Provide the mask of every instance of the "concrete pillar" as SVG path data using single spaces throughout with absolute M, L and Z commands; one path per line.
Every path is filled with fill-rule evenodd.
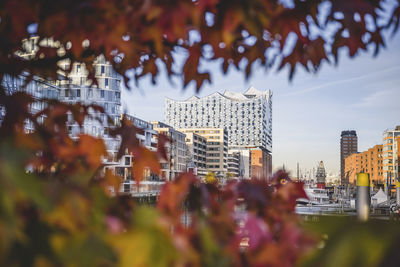
M 386 182 L 384 185 L 384 191 L 387 197 L 387 200 L 391 199 L 390 198 L 389 194 L 388 185 Z
M 400 181 L 396 180 L 396 202 L 399 207 L 400 205 Z
M 361 173 L 357 174 L 357 188 L 356 205 L 357 215 L 360 221 L 367 221 L 369 216 L 370 206 L 370 193 L 369 184 L 370 186 L 369 174 L 367 173 Z

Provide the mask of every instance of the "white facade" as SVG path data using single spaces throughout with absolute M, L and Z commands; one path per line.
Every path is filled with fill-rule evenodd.
M 241 159 L 240 152 L 234 152 L 228 154 L 228 173 L 232 176 L 228 178 L 239 178 L 243 177 L 243 175 L 241 169 Z
M 33 115 L 42 110 L 46 107 L 46 103 L 40 99 L 59 99 L 60 93 L 60 89 L 56 86 L 37 77 L 34 77 L 30 82 L 26 84 L 26 77 L 22 75 L 15 77 L 8 75 L 4 75 L 3 79 L 0 81 L 7 95 L 10 95 L 18 91 L 22 91 L 27 93 L 33 97 L 35 101 L 30 104 L 30 111 Z M 25 132 L 32 132 L 34 129 L 33 122 L 26 120 L 25 125 Z M 0 106 L 0 126 L 5 114 L 5 108 Z M 42 116 L 39 120 L 43 120 Z
M 104 114 L 99 114 L 101 123 L 95 119 L 86 118 L 83 127 L 83 132 L 94 136 L 103 138 L 109 153 L 114 153 L 118 150 L 119 144 L 119 140 L 108 135 L 108 128 L 118 126 L 121 115 L 121 99 L 120 80 L 117 74 L 113 69 L 111 64 L 106 61 L 103 56 L 99 56 L 93 66 L 98 84 L 95 84 L 87 78 L 88 74 L 84 64 L 75 63 L 72 67 L 72 71 L 65 80 L 59 80 L 58 84 L 61 89 L 60 96 L 60 101 L 73 104 L 73 103 L 92 104 L 100 106 L 104 108 Z M 82 132 L 78 124 L 69 120 L 68 130 L 73 137 Z M 68 69 L 68 62 L 63 62 L 61 68 Z M 108 122 L 107 115 L 111 120 Z
M 247 148 L 237 149 L 229 149 L 228 152 L 229 154 L 238 153 L 239 155 L 239 177 L 242 178 L 251 178 L 251 150 Z
M 260 91 L 251 86 L 244 94 L 229 91 L 225 91 L 224 94 L 214 93 L 205 97 L 201 98 L 194 96 L 184 101 L 173 100 L 168 98 L 165 101 L 165 122 L 175 128 L 202 128 L 206 127 L 213 128 L 225 128 L 228 132 L 228 140 L 229 148 L 239 148 L 258 147 L 263 148 L 271 152 L 272 150 L 272 94 L 270 90 Z
M 61 69 L 58 72 L 60 78 L 52 83 L 58 89 L 58 93 L 55 97 L 53 93 L 51 98 L 56 98 L 62 102 L 73 104 L 80 103 L 88 105 L 92 104 L 104 107 L 104 114 L 94 114 L 94 111 L 89 111 L 90 115 L 99 115 L 101 122 L 96 119 L 86 118 L 81 129 L 78 124 L 72 120 L 72 114 L 68 119 L 68 130 L 72 138 L 83 132 L 83 133 L 103 138 L 109 153 L 115 153 L 119 147 L 119 140 L 115 138 L 110 137 L 108 133 L 108 128 L 119 125 L 121 113 L 121 92 L 120 88 L 121 80 L 110 63 L 106 61 L 104 56 L 100 56 L 95 59 L 93 66 L 91 66 L 94 70 L 97 84 L 88 78 L 88 73 L 85 64 L 77 63 L 73 64 L 70 73 L 69 71 L 71 63 L 69 59 L 61 60 L 57 63 Z M 24 52 L 17 52 L 22 58 L 32 58 L 39 50 L 39 36 L 34 36 L 23 41 Z M 40 46 L 47 47 L 57 48 L 57 53 L 60 57 L 66 52 L 64 47 L 58 42 L 50 38 L 40 40 Z M 112 120 L 107 120 L 107 114 L 110 119 Z

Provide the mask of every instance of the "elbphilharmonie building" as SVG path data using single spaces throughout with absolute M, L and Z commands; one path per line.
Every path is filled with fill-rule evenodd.
M 230 151 L 240 151 L 244 154 L 248 154 L 243 163 L 247 166 L 247 176 L 260 176 L 264 177 L 269 176 L 271 169 L 272 135 L 272 94 L 271 90 L 261 91 L 251 87 L 245 93 L 238 93 L 230 91 L 226 91 L 222 94 L 217 92 L 201 98 L 195 96 L 183 101 L 165 98 L 165 122 L 175 128 L 225 128 L 228 133 L 228 145 Z M 257 165 L 252 161 L 251 150 L 261 150 L 262 159 L 257 160 L 264 163 L 259 166 L 259 170 L 253 169 Z

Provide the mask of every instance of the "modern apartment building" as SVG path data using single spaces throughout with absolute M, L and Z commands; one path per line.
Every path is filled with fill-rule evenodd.
M 120 141 L 118 137 L 116 138 L 109 135 L 109 129 L 119 124 L 121 116 L 121 97 L 120 80 L 117 74 L 103 56 L 99 56 L 95 61 L 93 66 L 95 73 L 97 84 L 88 79 L 88 72 L 84 64 L 74 63 L 71 67 L 71 72 L 67 71 L 70 67 L 70 62 L 67 60 L 60 61 L 59 80 L 49 82 L 37 77 L 25 87 L 22 86 L 25 78 L 22 76 L 17 78 L 5 77 L 1 83 L 7 86 L 9 93 L 18 90 L 23 90 L 29 93 L 39 100 L 31 106 L 32 113 L 42 110 L 45 104 L 41 99 L 47 98 L 56 99 L 66 103 L 74 104 L 79 102 L 85 104 L 94 104 L 104 108 L 104 113 L 95 112 L 94 110 L 89 110 L 90 114 L 99 119 L 86 118 L 81 128 L 73 119 L 71 113 L 68 117 L 67 128 L 71 137 L 76 139 L 80 132 L 104 139 L 109 155 L 104 160 L 105 168 L 112 169 L 119 175 L 128 180 L 132 179 L 131 169 L 132 163 L 132 157 L 129 152 L 118 161 L 116 155 L 119 147 Z M 143 135 L 138 134 L 139 139 L 142 144 L 152 150 L 156 149 L 157 140 L 156 135 L 158 133 L 151 129 L 152 125 L 140 119 L 128 116 L 137 127 L 143 129 Z M 38 50 L 39 37 L 33 37 L 24 41 L 23 45 L 26 52 L 20 56 L 26 58 L 33 57 Z M 41 40 L 41 46 L 58 47 L 60 45 L 50 39 Z M 27 121 L 26 131 L 30 131 L 34 130 L 32 126 Z M 65 51 L 61 46 L 56 53 L 65 53 Z M 153 180 L 154 176 L 149 173 L 146 177 Z
M 188 150 L 189 154 L 188 157 L 189 161 L 193 162 L 195 169 L 196 167 L 196 172 L 197 176 L 201 177 L 205 177 L 206 173 L 207 166 L 206 166 L 207 144 L 207 139 L 204 137 L 200 135 L 193 132 L 187 131 L 184 130 L 186 129 L 177 129 L 181 132 L 185 133 L 186 137 L 185 140 Z
M 355 185 L 356 181 L 357 174 L 361 172 L 365 173 L 369 173 L 371 181 L 374 185 L 384 183 L 383 176 L 383 170 L 382 145 L 376 145 L 363 152 L 358 153 L 354 153 L 349 156 L 345 158 L 345 176 L 349 178 L 349 183 Z
M 228 178 L 238 178 L 243 177 L 243 172 L 241 168 L 241 161 L 240 152 L 235 152 L 229 153 L 229 150 L 228 153 Z
M 225 178 L 227 174 L 228 168 L 228 135 L 227 131 L 223 128 L 188 128 L 184 129 L 178 129 L 185 133 L 194 133 L 199 135 L 205 138 L 207 142 L 206 151 L 206 168 L 207 172 L 212 172 L 219 178 Z
M 152 151 L 157 151 L 157 131 L 154 130 L 152 124 L 136 117 L 131 116 L 125 114 L 125 117 L 133 123 L 133 125 L 142 130 L 136 134 L 140 144 L 148 149 Z M 109 156 L 104 164 L 106 169 L 110 169 L 116 174 L 120 175 L 123 179 L 123 180 L 128 182 L 134 179 L 132 172 L 132 164 L 133 158 L 132 154 L 128 152 L 127 154 L 123 156 L 119 161 L 114 154 L 109 154 Z M 149 170 L 146 170 L 144 174 L 144 180 L 147 181 L 158 180 L 158 177 L 150 172 Z
M 341 184 L 345 186 L 349 184 L 349 182 L 346 177 L 345 168 L 345 159 L 350 155 L 358 152 L 358 140 L 357 135 L 355 130 L 349 130 L 345 131 L 341 131 L 340 147 L 340 158 L 341 180 Z
M 108 135 L 108 128 L 119 124 L 121 113 L 121 97 L 120 86 L 121 80 L 110 64 L 105 60 L 104 56 L 99 56 L 95 61 L 93 66 L 97 83 L 88 79 L 88 72 L 85 64 L 75 63 L 71 66 L 70 60 L 62 60 L 58 63 L 60 70 L 58 71 L 59 79 L 54 81 L 43 81 L 39 78 L 36 80 L 58 89 L 49 91 L 46 88 L 40 97 L 45 98 L 50 95 L 52 99 L 57 99 L 63 102 L 74 104 L 79 102 L 85 104 L 94 104 L 104 107 L 104 114 L 99 114 L 93 111 L 89 111 L 92 115 L 96 115 L 100 116 L 101 123 L 96 119 L 86 118 L 82 128 L 72 120 L 72 114 L 68 119 L 68 130 L 73 139 L 80 133 L 84 133 L 103 138 L 109 153 L 115 153 L 119 145 L 119 140 Z M 18 55 L 24 58 L 29 58 L 34 57 L 39 50 L 38 41 L 41 47 L 48 47 L 57 48 L 57 53 L 60 57 L 66 52 L 65 48 L 61 46 L 59 42 L 55 41 L 51 38 L 41 39 L 37 36 L 33 36 L 23 41 L 23 52 L 17 52 Z
M 395 179 L 399 179 L 400 175 L 400 170 L 399 166 L 400 162 L 400 125 L 391 130 L 384 131 L 383 136 L 383 155 L 382 153 L 383 160 L 383 178 L 386 183 L 386 179 L 391 179 L 391 184 L 395 184 Z
M 168 161 L 161 162 L 162 176 L 165 179 L 170 181 L 174 179 L 181 173 L 186 171 L 188 161 L 188 149 L 185 141 L 186 135 L 183 133 L 166 124 L 161 122 L 154 121 L 150 123 L 153 124 L 153 129 L 157 131 L 159 135 L 160 133 L 170 138 L 171 142 L 168 144 L 168 155 L 169 157 Z
M 121 114 L 121 97 L 120 80 L 117 74 L 103 56 L 99 56 L 96 60 L 93 66 L 98 84 L 97 85 L 88 79 L 88 72 L 84 64 L 75 63 L 72 67 L 71 73 L 67 74 L 67 79 L 57 81 L 57 85 L 61 88 L 60 96 L 60 100 L 67 103 L 75 103 L 79 102 L 85 104 L 93 104 L 98 105 L 104 108 L 104 114 L 99 114 L 101 122 L 95 119 L 86 118 L 83 125 L 83 129 L 84 133 L 103 138 L 110 154 L 116 152 L 119 145 L 119 140 L 108 135 L 108 129 L 119 125 Z M 71 136 L 75 136 L 81 132 L 79 125 L 70 118 L 68 127 Z M 69 62 L 63 62 L 61 67 L 67 70 Z
M 45 108 L 46 104 L 42 99 L 59 99 L 60 95 L 60 88 L 38 77 L 34 77 L 33 80 L 26 84 L 26 77 L 22 75 L 17 77 L 13 77 L 9 75 L 4 75 L 3 79 L 0 82 L 4 89 L 6 94 L 10 95 L 15 92 L 20 91 L 25 92 L 29 94 L 33 97 L 35 101 L 30 105 L 30 113 L 35 114 Z M 25 129 L 26 133 L 34 131 L 34 127 L 31 121 L 25 121 Z M 0 126 L 5 114 L 4 108 L 0 106 Z
M 226 128 L 228 135 L 228 142 L 229 148 L 238 152 L 242 151 L 241 155 L 245 155 L 248 150 L 253 148 L 257 148 L 262 150 L 266 153 L 270 154 L 272 150 L 272 94 L 270 90 L 260 91 L 251 86 L 244 94 L 228 91 L 226 91 L 222 94 L 217 92 L 202 98 L 194 96 L 184 101 L 180 101 L 166 98 L 165 103 L 165 121 L 172 126 L 176 128 Z M 249 165 L 246 171 L 247 177 L 251 177 L 251 170 Z M 269 176 L 269 173 L 263 173 L 263 177 Z
M 152 151 L 157 151 L 158 137 L 158 133 L 157 131 L 153 129 L 153 124 L 151 123 L 136 117 L 127 114 L 123 114 L 128 120 L 132 122 L 134 126 L 142 130 L 142 132 L 138 133 L 136 135 L 139 140 L 139 143 L 147 148 Z

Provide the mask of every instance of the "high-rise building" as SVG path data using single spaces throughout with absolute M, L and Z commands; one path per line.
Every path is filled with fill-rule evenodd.
M 225 178 L 228 170 L 228 162 L 227 164 L 228 156 L 228 135 L 227 131 L 223 128 L 187 128 L 178 130 L 184 133 L 194 133 L 199 135 L 203 137 L 207 140 L 206 151 L 206 168 L 207 172 L 212 172 L 219 178 Z
M 383 177 L 384 181 L 391 178 L 392 186 L 395 182 L 395 179 L 399 179 L 400 175 L 399 165 L 400 163 L 400 125 L 391 130 L 384 131 L 383 136 Z
M 340 147 L 340 158 L 341 180 L 341 184 L 346 186 L 349 182 L 346 177 L 345 170 L 345 158 L 352 154 L 357 152 L 358 150 L 358 140 L 357 135 L 355 130 L 349 130 L 345 131 L 341 131 Z
M 361 172 L 366 173 L 370 175 L 371 182 L 376 185 L 377 184 L 381 184 L 383 181 L 383 177 L 382 172 L 383 174 L 382 162 L 383 164 L 382 155 L 382 145 L 376 145 L 363 152 L 358 153 L 354 153 L 349 156 L 345 158 L 345 174 L 348 179 L 349 183 L 355 185 L 356 181 L 357 174 Z
M 228 142 L 229 148 L 238 152 L 242 151 L 241 155 L 246 155 L 245 150 L 256 148 L 263 150 L 265 153 L 270 154 L 272 150 L 272 94 L 270 90 L 260 91 L 251 86 L 244 94 L 228 91 L 226 91 L 222 94 L 217 92 L 202 98 L 194 96 L 184 101 L 180 101 L 166 98 L 165 103 L 165 122 L 176 128 L 226 128 L 228 135 Z M 245 173 L 251 176 L 251 169 L 248 165 Z M 264 177 L 268 177 L 269 173 L 265 172 L 260 176 Z M 268 167 L 263 169 L 268 170 Z

